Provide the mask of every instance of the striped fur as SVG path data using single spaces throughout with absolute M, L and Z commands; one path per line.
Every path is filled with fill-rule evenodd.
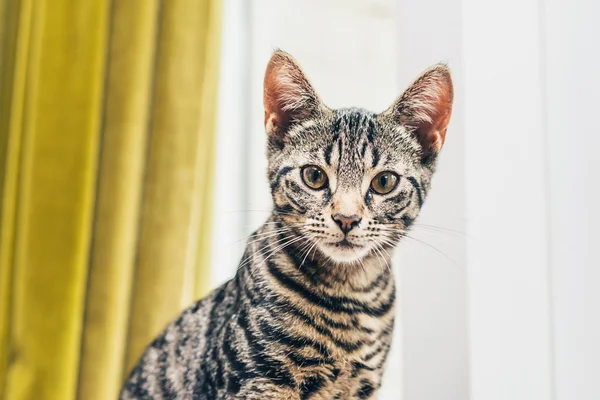
M 269 136 L 267 176 L 271 187 L 274 204 L 273 214 L 248 240 L 243 258 L 234 278 L 182 313 L 147 349 L 124 386 L 120 399 L 370 399 L 376 397 L 391 342 L 394 323 L 395 284 L 389 263 L 394 247 L 411 226 L 426 198 L 439 149 L 433 142 L 440 139 L 428 128 L 442 129 L 445 137 L 445 125 L 435 124 L 440 115 L 448 120 L 450 111 L 439 110 L 437 92 L 446 95 L 437 78 L 419 88 L 411 87 L 415 95 L 401 97 L 388 111 L 378 114 L 359 109 L 332 110 L 323 105 L 293 59 L 283 52 L 275 52 L 268 69 L 265 84 L 265 125 Z M 392 171 L 400 177 L 397 187 L 385 196 L 375 193 L 370 187 L 371 180 L 380 171 Z M 327 173 L 328 184 L 320 190 L 311 189 L 302 179 L 302 166 L 317 165 Z M 342 232 L 332 217 L 335 212 L 356 215 L 359 221 L 349 232 Z M 442 66 L 428 70 L 440 76 L 450 76 Z M 413 125 L 408 118 L 407 108 L 420 119 Z

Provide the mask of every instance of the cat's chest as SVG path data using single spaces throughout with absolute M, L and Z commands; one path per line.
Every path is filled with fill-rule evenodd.
M 379 387 L 391 339 L 390 330 L 390 321 L 385 319 L 376 323 L 367 324 L 371 327 L 361 330 L 357 328 L 350 330 L 331 330 L 335 335 L 335 340 L 330 342 L 330 358 L 326 360 L 322 359 L 312 365 L 306 364 L 296 365 L 296 372 L 301 392 L 306 398 L 317 399 L 340 399 L 369 398 L 367 395 Z
M 318 400 L 369 398 L 368 395 L 376 390 L 380 385 L 383 369 L 380 363 L 373 363 L 365 362 L 359 358 L 350 357 L 345 359 L 341 359 L 330 365 L 324 364 L 317 368 L 301 368 L 297 375 L 300 388 L 300 397 Z

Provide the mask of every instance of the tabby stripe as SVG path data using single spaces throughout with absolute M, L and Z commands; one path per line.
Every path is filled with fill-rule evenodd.
M 206 333 L 206 348 L 214 348 L 210 355 L 217 364 L 221 362 L 215 350 L 220 347 L 219 344 L 220 333 L 224 326 L 222 323 L 218 328 L 216 325 L 217 321 L 218 305 L 223 302 L 227 293 L 226 289 L 228 285 L 228 283 L 220 287 L 213 301 L 210 313 L 210 321 Z M 194 393 L 196 397 L 201 396 L 216 396 L 216 391 L 214 379 L 214 371 L 211 370 L 207 355 L 196 372 L 196 385 L 194 389 Z
M 224 284 L 220 288 L 216 289 L 217 291 L 212 303 L 209 319 L 209 324 L 206 331 L 205 338 L 206 348 L 216 347 L 215 341 L 219 340 L 216 332 L 217 328 L 216 323 L 221 320 L 217 318 L 218 308 L 218 304 L 222 303 L 225 297 L 228 284 Z M 209 393 L 213 393 L 214 389 L 211 380 L 211 375 L 209 372 L 207 363 L 203 362 L 196 372 L 196 378 L 197 384 L 194 390 L 194 393 L 199 393 L 205 395 Z M 198 308 L 200 304 L 195 304 L 194 309 Z
M 356 394 L 359 398 L 360 399 L 368 399 L 373 393 L 375 389 L 375 388 L 372 382 L 366 379 L 362 379 L 360 383 L 360 387 Z
M 295 380 L 289 368 L 280 361 L 273 358 L 267 355 L 265 347 L 260 342 L 258 338 L 253 334 L 249 324 L 248 316 L 245 309 L 241 309 L 237 319 L 238 324 L 241 328 L 247 342 L 248 346 L 252 349 L 251 356 L 254 362 L 256 371 L 276 384 L 294 388 L 296 384 Z
M 269 181 L 271 181 L 271 185 L 270 186 L 272 191 L 276 190 L 276 189 L 279 185 L 281 178 L 286 175 L 293 170 L 293 168 L 288 166 L 287 166 L 278 170 L 274 178 Z
M 412 203 L 412 199 L 409 199 L 405 206 L 400 207 L 396 212 L 395 210 L 395 215 L 397 215 L 409 207 Z
M 353 128 L 354 124 L 354 120 L 353 115 L 346 115 L 344 119 L 344 120 L 346 123 L 347 131 L 351 131 Z
M 339 117 L 334 120 L 332 128 L 332 132 L 334 133 L 332 140 L 334 142 L 336 141 L 338 137 L 340 132 L 341 118 L 340 119 Z
M 262 290 L 257 290 L 254 286 L 250 287 L 250 285 L 242 285 L 241 289 L 246 298 L 250 301 L 250 305 L 254 307 L 258 307 L 265 303 L 265 298 L 260 294 Z M 253 274 L 249 274 L 248 280 L 253 279 Z M 251 282 L 252 284 L 255 282 Z
M 330 358 L 331 356 L 329 351 L 323 344 L 306 337 L 297 335 L 292 336 L 291 334 L 282 330 L 278 327 L 274 327 L 272 321 L 269 322 L 265 320 L 260 320 L 258 323 L 260 329 L 264 336 L 272 341 L 276 341 L 283 345 L 286 345 L 297 349 L 301 349 L 307 347 L 311 347 L 326 358 Z
M 375 168 L 378 164 L 380 160 L 380 154 L 378 149 L 376 148 L 372 148 L 372 168 Z
M 320 269 L 314 260 L 305 257 L 306 253 L 302 253 L 295 244 L 290 245 L 283 250 L 289 257 L 296 268 L 300 270 L 302 265 L 304 268 L 305 276 L 309 281 L 312 284 L 316 286 L 321 286 L 332 287 L 331 283 L 325 280 L 320 279 L 320 274 L 318 273 Z M 321 231 L 309 229 L 309 232 L 320 233 Z M 302 235 L 302 233 L 295 230 L 297 234 Z
M 414 177 L 407 177 L 407 179 L 417 191 L 418 200 L 419 204 L 419 208 L 423 206 L 423 200 L 422 191 L 421 187 L 417 181 Z
M 404 211 L 411 205 L 412 201 L 410 198 L 406 204 L 394 209 L 390 212 L 386 214 L 386 217 L 392 220 L 396 219 L 397 216 Z
M 414 218 L 411 217 L 405 214 L 400 218 L 404 224 L 407 228 L 411 226 L 414 222 Z
M 362 147 L 360 153 L 361 158 L 364 158 L 366 153 L 366 150 L 368 146 L 368 142 L 367 141 L 363 141 Z
M 378 340 L 382 338 L 386 335 L 389 335 L 393 333 L 394 326 L 395 324 L 395 320 L 393 319 L 391 319 L 388 323 L 384 330 L 381 332 L 377 338 Z
M 223 366 L 224 362 L 220 361 L 217 362 L 217 367 L 215 375 L 217 388 L 223 388 L 225 385 Z M 218 347 L 213 347 L 212 355 L 213 359 L 218 360 L 222 360 L 223 358 L 224 357 L 219 357 Z M 225 343 L 223 343 L 222 347 L 224 350 L 225 344 Z
M 300 269 L 300 266 L 304 261 L 307 268 L 305 268 L 306 272 L 305 277 L 309 279 L 310 282 L 316 286 L 324 285 L 328 287 L 332 287 L 329 283 L 320 279 L 315 279 L 315 274 L 311 274 L 310 271 L 318 271 L 319 269 L 317 265 L 313 262 L 312 264 L 300 259 L 297 249 L 295 245 L 290 246 L 285 248 L 284 251 L 290 258 L 292 262 L 297 269 Z M 364 294 L 371 294 L 376 289 L 380 290 L 373 294 L 373 298 L 368 302 L 373 302 L 379 300 L 381 296 L 389 286 L 391 280 L 386 281 L 386 285 L 382 287 L 379 287 L 379 280 L 382 276 L 389 275 L 389 271 L 385 271 L 375 279 L 377 286 L 370 285 L 364 290 L 356 290 Z M 360 307 L 368 307 L 362 302 L 351 298 L 326 296 L 330 299 L 340 302 L 344 302 L 359 306 Z M 311 291 L 299 281 L 298 284 L 305 288 L 307 291 Z M 268 242 L 263 246 L 269 247 Z
M 328 201 L 331 200 L 331 190 L 328 185 L 324 190 L 323 188 L 323 205 L 324 205 L 330 202 Z
M 295 211 L 302 215 L 306 213 L 306 208 L 305 208 L 298 203 L 298 202 L 288 195 L 288 194 L 284 189 L 282 192 L 285 197 L 291 204 Z
M 331 166 L 331 156 L 333 148 L 335 142 L 332 142 L 326 147 L 323 153 L 325 161 L 328 166 Z
M 372 144 L 374 140 L 374 134 L 375 128 L 374 123 L 370 118 L 368 122 L 367 137 L 368 141 Z
M 217 305 L 221 303 L 225 297 L 227 284 L 223 284 L 220 288 L 217 289 L 217 293 L 213 300 L 209 318 L 209 324 L 206 331 L 205 336 L 207 343 L 214 337 L 214 331 L 216 327 L 216 323 L 220 320 L 217 316 Z
M 340 176 L 340 171 L 342 163 L 342 159 L 343 151 L 342 153 L 343 148 L 343 144 L 342 137 L 340 137 L 337 142 L 338 146 L 338 153 L 339 153 L 338 157 L 338 161 L 337 176 Z
M 292 181 L 286 181 L 286 188 L 287 188 L 292 191 L 295 195 L 299 196 L 303 196 L 307 194 L 307 191 L 302 188 L 301 186 L 296 183 Z
M 401 203 L 405 200 L 409 200 L 408 201 L 410 205 L 411 199 L 413 195 L 416 190 L 413 187 L 407 195 L 406 191 L 402 191 L 396 195 L 386 200 L 386 203 L 390 203 L 397 204 Z
M 384 346 L 385 355 L 381 358 L 381 359 L 379 363 L 377 364 L 376 368 L 379 369 L 383 368 L 387 358 L 387 355 L 389 352 L 391 345 L 390 343 L 389 343 Z
M 352 286 L 352 288 L 355 292 L 364 293 L 369 293 L 373 290 L 380 287 L 381 284 L 385 279 L 390 277 L 390 274 L 388 269 L 386 269 L 376 277 L 368 286 L 362 287 L 356 287 Z M 389 284 L 389 279 L 385 282 Z M 384 286 L 387 287 L 388 285 Z
M 249 369 L 247 365 L 242 361 L 238 353 L 236 348 L 231 346 L 232 339 L 235 337 L 231 331 L 232 330 L 228 327 L 225 333 L 225 340 L 223 340 L 223 351 L 229 364 L 229 366 L 236 374 L 239 379 L 246 379 L 251 378 L 251 375 L 248 373 Z
M 238 394 L 241 389 L 241 383 L 239 379 L 236 375 L 232 374 L 228 376 L 227 388 L 226 389 L 228 394 Z
M 363 340 L 360 340 L 356 342 L 347 342 L 336 338 L 332 331 L 318 323 L 318 322 L 295 305 L 284 299 L 280 298 L 276 298 L 274 303 L 271 304 L 275 307 L 264 308 L 264 310 L 270 313 L 273 318 L 276 318 L 280 315 L 287 315 L 292 314 L 299 318 L 304 323 L 308 326 L 314 329 L 320 334 L 327 337 L 335 346 L 349 353 L 351 353 L 361 348 L 365 344 Z M 259 304 L 255 296 L 257 291 L 248 290 L 247 296 L 253 305 L 255 306 Z M 326 357 L 329 357 L 329 350 L 325 348 L 325 344 L 315 341 L 314 344 L 318 347 L 320 346 L 324 348 L 319 350 L 328 351 Z
M 180 346 L 178 346 L 177 351 L 177 357 L 179 358 L 183 357 L 181 349 L 186 348 L 190 340 L 194 341 L 193 349 L 199 347 L 199 336 L 192 337 L 189 335 L 185 335 Z M 183 383 L 184 387 L 191 387 L 193 383 L 191 379 L 193 375 L 191 370 L 188 370 L 184 375 L 183 379 Z
M 329 359 L 325 359 L 317 357 L 306 357 L 296 353 L 297 352 L 290 352 L 287 356 L 296 366 L 301 368 L 304 367 L 317 366 L 321 366 L 327 364 L 333 365 L 335 362 L 335 360 L 330 358 Z
M 168 348 L 162 350 L 157 360 L 158 366 L 160 366 L 160 372 L 158 375 L 158 382 L 161 393 L 164 398 L 170 398 L 174 397 L 175 393 L 171 390 L 171 383 L 169 380 L 167 372 L 167 368 L 172 364 L 168 362 L 169 355 Z M 174 345 L 171 342 L 170 345 Z
M 369 188 L 366 193 L 364 199 L 366 205 L 370 208 L 372 201 L 373 195 L 371 190 Z
M 423 181 L 423 177 L 422 176 L 419 180 L 421 189 L 422 189 L 424 196 L 428 195 L 427 194 L 427 190 L 428 190 L 426 185 L 425 185 Z
M 324 322 L 330 327 L 334 329 L 345 330 L 357 330 L 368 334 L 372 334 L 373 330 L 363 326 L 354 318 L 352 320 L 352 324 L 346 324 L 342 322 L 338 322 L 334 321 L 323 315 L 321 317 Z
M 318 392 L 322 387 L 324 383 L 324 378 L 321 376 L 315 375 L 317 376 L 310 376 L 305 378 L 301 385 L 301 399 L 303 400 L 308 399 Z
M 375 367 L 372 367 L 361 362 L 355 361 L 353 363 L 352 361 L 352 366 L 351 377 L 354 378 L 359 375 L 360 371 L 364 370 L 369 371 L 375 371 L 379 368 Z
M 381 353 L 384 349 L 384 345 L 382 344 L 380 344 L 377 348 L 365 355 L 362 359 L 363 362 L 367 362 L 369 361 L 377 355 Z
M 303 256 L 300 260 L 301 255 L 295 245 L 292 245 L 284 249 L 284 250 L 290 258 L 294 265 L 299 270 L 303 261 L 305 266 L 304 270 L 305 272 L 304 276 L 308 279 L 310 283 L 316 286 L 320 286 L 333 287 L 330 283 L 324 280 L 319 279 L 319 275 L 315 273 L 311 273 L 311 271 L 321 271 L 314 261 L 305 260 Z M 365 287 L 357 288 L 351 286 L 355 292 L 367 295 L 374 295 L 369 301 L 371 303 L 381 299 L 380 298 L 392 282 L 394 281 L 390 279 L 386 280 L 384 286 L 380 286 L 381 282 L 390 275 L 390 271 L 386 269 Z M 353 328 L 363 329 L 361 326 L 357 325 L 356 319 L 353 319 L 354 323 Z M 339 326 L 333 326 L 337 323 L 333 321 L 332 322 L 332 327 L 337 328 Z M 324 315 L 323 317 L 327 323 L 328 318 Z
M 289 204 L 277 205 L 276 203 L 275 207 L 274 212 L 284 214 L 289 214 L 294 212 L 296 210 Z
M 352 353 L 362 348 L 365 344 L 363 340 L 360 340 L 356 342 L 347 342 L 336 338 L 331 330 L 319 324 L 310 316 L 305 313 L 305 312 L 286 300 L 276 300 L 275 306 L 281 309 L 282 313 L 293 314 L 308 326 L 314 329 L 320 334 L 327 337 L 336 347 L 340 348 L 348 353 Z
M 310 290 L 299 282 L 280 271 L 277 267 L 271 260 L 267 260 L 268 272 L 282 285 L 288 289 L 296 293 L 308 301 L 315 305 L 326 309 L 334 313 L 343 313 L 352 314 L 358 312 L 364 313 L 375 317 L 385 315 L 391 308 L 395 299 L 395 294 L 393 291 L 387 302 L 380 304 L 374 308 L 357 300 L 343 297 L 325 296 L 320 296 Z M 353 306 L 348 308 L 347 304 Z
M 335 299 L 329 297 L 323 297 L 319 296 L 297 281 L 284 274 L 270 259 L 267 263 L 270 274 L 277 279 L 279 283 L 288 289 L 296 293 L 313 304 L 327 309 L 332 312 L 341 313 L 339 312 L 352 313 L 357 311 L 353 309 L 349 310 L 339 304 L 342 300 L 338 302 L 334 302 Z
M 125 386 L 126 391 L 130 392 L 134 396 L 138 398 L 145 399 L 150 397 L 149 393 L 146 388 L 147 386 L 147 381 L 142 371 L 143 364 L 139 363 L 135 368 L 130 375 Z
M 208 396 L 209 397 L 216 397 L 215 389 L 212 383 L 212 375 L 207 371 L 208 366 L 202 366 L 196 375 L 200 375 L 200 371 L 204 372 L 203 373 L 203 378 L 204 378 L 201 382 L 201 384 L 197 384 L 194 389 L 194 397 L 200 398 Z M 198 381 L 202 380 L 199 377 Z
M 331 381 L 334 382 L 339 378 L 341 371 L 341 369 L 339 368 L 335 368 L 331 370 Z

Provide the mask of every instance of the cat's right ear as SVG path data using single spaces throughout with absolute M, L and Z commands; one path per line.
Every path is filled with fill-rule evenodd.
M 308 80 L 295 60 L 287 52 L 276 50 L 269 61 L 264 78 L 264 87 L 265 129 L 271 140 L 282 143 L 285 134 L 291 126 L 315 115 L 320 110 L 320 100 Z
M 447 128 L 452 114 L 453 92 L 453 86 L 450 71 L 445 65 L 438 64 L 425 71 L 401 96 L 385 113 L 389 114 L 398 123 L 409 127 L 421 145 L 422 151 L 422 160 L 425 161 L 438 154 L 445 140 Z

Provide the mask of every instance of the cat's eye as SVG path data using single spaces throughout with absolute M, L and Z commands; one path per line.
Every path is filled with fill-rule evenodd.
M 316 190 L 321 189 L 327 184 L 327 176 L 325 172 L 319 167 L 313 165 L 309 165 L 304 167 L 301 172 L 304 183 L 311 188 Z
M 388 171 L 384 171 L 376 175 L 371 182 L 371 187 L 373 191 L 379 194 L 385 194 L 389 193 L 397 186 L 399 179 L 398 175 L 392 172 Z

